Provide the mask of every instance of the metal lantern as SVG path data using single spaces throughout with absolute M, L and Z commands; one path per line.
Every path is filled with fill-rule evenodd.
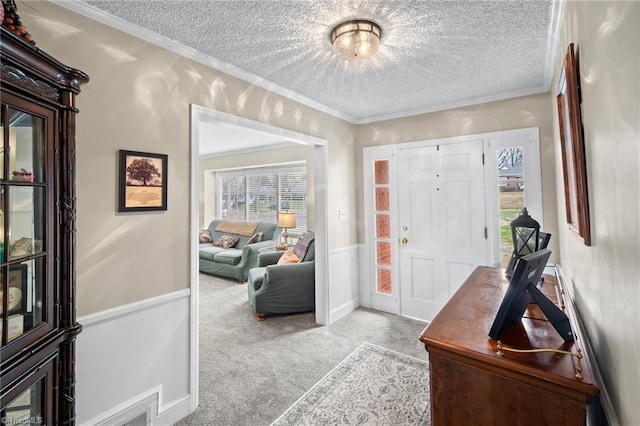
M 518 259 L 524 256 L 538 251 L 539 247 L 539 236 L 540 224 L 529 215 L 525 206 L 517 218 L 510 223 L 513 243 L 513 252 L 506 270 L 506 275 L 510 277 L 514 272 Z

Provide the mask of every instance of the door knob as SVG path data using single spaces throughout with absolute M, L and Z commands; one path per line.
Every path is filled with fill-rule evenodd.
M 406 245 L 408 243 L 408 239 L 407 238 L 403 238 L 401 241 L 402 243 Z

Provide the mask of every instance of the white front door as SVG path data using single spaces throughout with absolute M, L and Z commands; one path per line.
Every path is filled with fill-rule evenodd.
M 482 140 L 462 143 L 404 148 L 398 150 L 398 225 L 400 276 L 400 309 L 402 315 L 429 321 L 434 317 L 470 274 L 477 265 L 488 264 L 489 252 L 486 234 L 483 158 L 483 147 Z

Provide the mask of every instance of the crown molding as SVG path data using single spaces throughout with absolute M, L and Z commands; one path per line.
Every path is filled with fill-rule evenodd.
M 57 0 L 49 0 L 54 4 L 145 41 L 225 73 L 254 85 L 310 107 L 339 119 L 355 124 L 356 119 L 342 112 L 320 103 L 284 87 L 205 54 L 187 46 L 134 24 L 95 8 L 81 1 Z
M 538 87 L 536 88 L 508 92 L 490 96 L 476 98 L 463 101 L 445 104 L 441 104 L 429 107 L 391 114 L 378 116 L 356 120 L 354 124 L 358 125 L 363 124 L 369 124 L 389 120 L 409 117 L 424 114 L 444 111 L 446 110 L 471 106 L 497 101 L 515 98 L 549 92 L 549 87 Z
M 565 0 L 556 0 L 552 1 L 551 24 L 547 40 L 547 55 L 545 61 L 543 86 L 471 99 L 465 101 L 435 105 L 424 108 L 358 119 L 286 88 L 227 63 L 200 52 L 168 38 L 95 8 L 81 1 L 59 0 L 49 0 L 54 4 L 145 41 L 163 48 L 217 70 L 282 96 L 286 98 L 355 125 L 365 124 L 407 117 L 513 98 L 548 92 L 553 81 L 558 50 L 557 42 L 559 38 L 564 10 Z
M 565 4 L 565 0 L 555 0 L 552 4 L 552 12 L 550 20 L 551 22 L 547 40 L 547 56 L 545 61 L 544 80 L 544 86 L 550 90 L 554 78 L 558 55 L 558 43 L 562 26 L 562 19 L 564 15 Z

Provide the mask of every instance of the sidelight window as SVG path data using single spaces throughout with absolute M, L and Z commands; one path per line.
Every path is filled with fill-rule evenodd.
M 374 163 L 374 168 L 375 216 L 375 242 L 376 254 L 375 258 L 376 280 L 376 289 L 378 293 L 392 294 L 391 251 L 390 202 L 389 197 L 390 186 L 389 183 L 389 160 L 376 160 Z

